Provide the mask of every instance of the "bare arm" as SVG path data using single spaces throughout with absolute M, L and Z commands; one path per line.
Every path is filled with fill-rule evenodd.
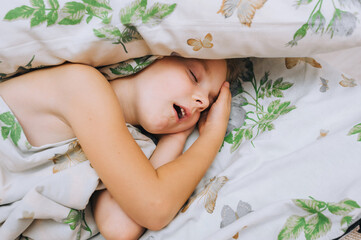
M 182 155 L 155 170 L 131 136 L 126 126 L 119 103 L 110 85 L 95 69 L 91 74 L 81 76 L 85 81 L 77 79 L 77 82 L 73 82 L 73 88 L 75 92 L 67 91 L 68 97 L 62 97 L 68 100 L 61 110 L 64 117 L 71 126 L 90 162 L 115 200 L 127 214 L 139 224 L 149 229 L 160 229 L 170 221 L 191 194 L 214 159 L 221 145 L 226 130 L 230 109 L 230 93 L 227 86 L 222 87 L 220 96 L 209 112 L 207 119 L 203 124 L 200 130 L 200 136 L 192 146 Z
M 165 164 L 176 159 L 177 157 L 181 155 L 184 148 L 185 143 L 189 135 L 194 129 L 194 127 L 183 132 L 181 132 L 173 134 L 168 134 L 161 136 L 159 140 L 156 148 L 150 159 L 151 165 L 156 169 Z

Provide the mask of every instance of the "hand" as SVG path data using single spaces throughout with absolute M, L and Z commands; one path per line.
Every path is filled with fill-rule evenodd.
M 204 111 L 201 115 L 198 125 L 200 135 L 204 134 L 205 132 L 212 131 L 216 133 L 223 139 L 227 128 L 231 107 L 231 94 L 229 88 L 229 83 L 225 82 L 222 86 L 218 98 L 208 111 Z

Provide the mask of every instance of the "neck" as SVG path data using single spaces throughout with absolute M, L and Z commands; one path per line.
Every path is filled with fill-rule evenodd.
M 110 83 L 118 99 L 122 109 L 124 117 L 126 122 L 135 126 L 139 124 L 137 120 L 136 111 L 135 112 L 136 106 L 136 104 L 137 94 L 135 90 L 135 81 L 134 76 L 127 76 L 129 77 L 125 77 L 110 81 Z

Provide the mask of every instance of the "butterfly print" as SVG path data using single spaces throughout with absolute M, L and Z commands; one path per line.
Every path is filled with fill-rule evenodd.
M 358 85 L 355 83 L 355 79 L 351 78 L 347 78 L 345 75 L 341 74 L 341 75 L 343 79 L 343 80 L 340 81 L 339 84 L 344 87 L 354 87 Z
M 220 228 L 223 228 L 234 222 L 238 219 L 246 215 L 251 212 L 252 212 L 252 208 L 250 204 L 246 202 L 240 201 L 238 202 L 237 209 L 235 212 L 229 205 L 225 205 L 223 206 L 221 214 L 222 220 L 220 224 Z M 238 239 L 238 237 L 239 233 L 237 232 L 233 237 L 234 239 Z M 244 229 L 248 226 L 245 226 L 241 229 Z
M 316 61 L 315 59 L 307 57 L 301 57 L 297 58 L 285 58 L 285 64 L 287 69 L 290 69 L 296 66 L 296 65 L 302 61 L 309 64 L 314 67 L 317 68 L 322 68 L 321 64 Z
M 321 77 L 320 78 L 322 86 L 320 88 L 320 92 L 326 92 L 329 88 L 328 83 L 329 81 Z
M 233 15 L 234 12 L 237 8 L 237 16 L 241 24 L 251 27 L 252 21 L 254 17 L 256 10 L 262 8 L 265 3 L 268 0 L 223 0 L 220 10 L 216 13 L 220 13 L 226 18 L 227 18 Z
M 190 198 L 190 199 L 183 209 L 182 208 L 181 212 L 185 212 L 193 202 L 195 199 L 199 197 L 199 199 L 204 198 L 204 206 L 207 212 L 209 213 L 213 213 L 215 207 L 218 194 L 219 191 L 228 180 L 229 179 L 225 176 L 220 176 L 222 177 L 213 177 L 210 181 L 204 188 L 201 192 L 194 196 Z
M 213 47 L 213 43 L 211 43 L 211 42 L 213 38 L 211 34 L 209 32 L 205 37 L 203 41 L 200 39 L 195 39 L 191 38 L 187 40 L 187 44 L 191 46 L 192 46 L 194 51 L 198 51 L 203 48 L 211 48 Z

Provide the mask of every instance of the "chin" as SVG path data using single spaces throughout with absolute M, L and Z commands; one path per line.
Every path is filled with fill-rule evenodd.
M 168 128 L 168 121 L 159 121 L 159 119 L 156 121 L 152 121 L 152 119 L 148 119 L 148 121 L 144 124 L 142 124 L 142 127 L 148 132 L 152 134 L 165 134 L 169 133 Z

